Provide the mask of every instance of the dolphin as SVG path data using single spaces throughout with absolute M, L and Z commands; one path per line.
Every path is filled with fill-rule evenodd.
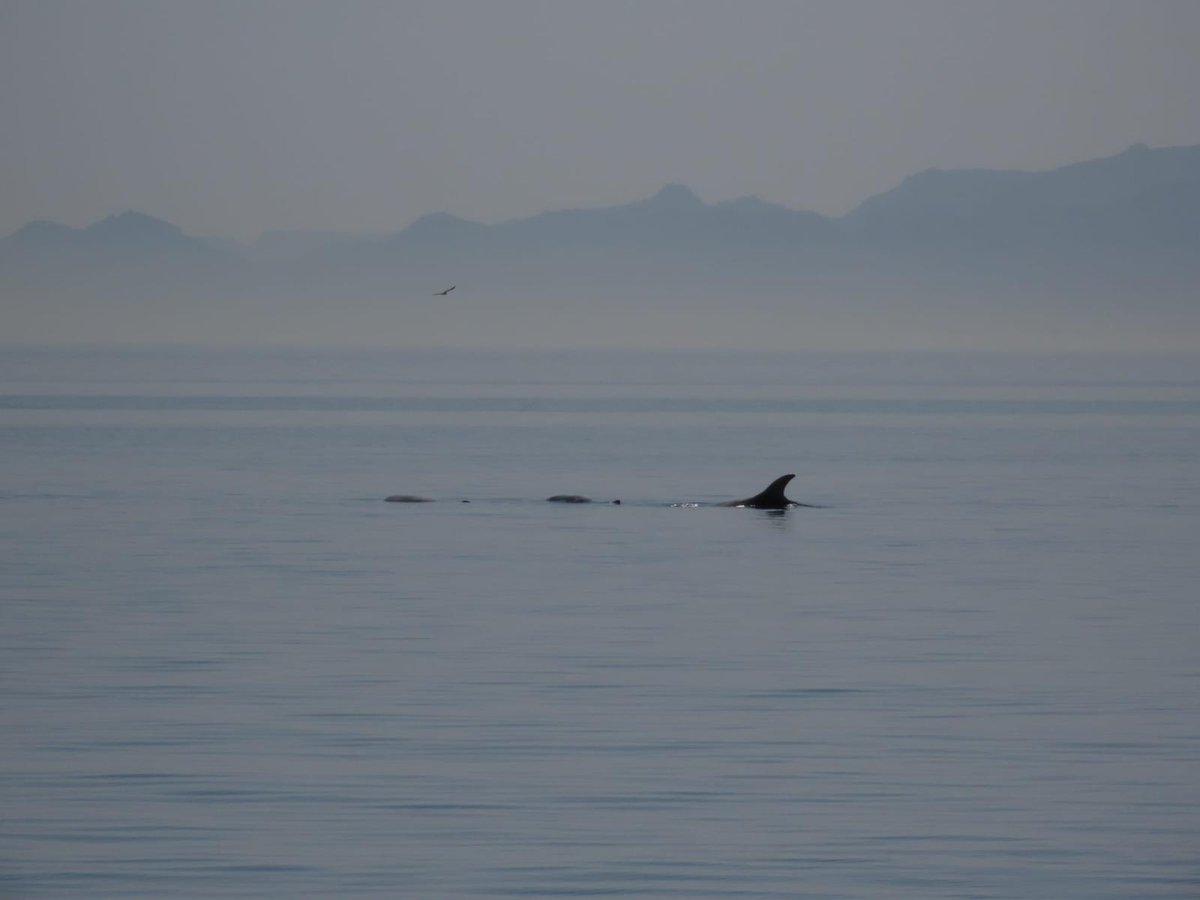
M 547 502 L 575 504 L 592 503 L 592 499 L 581 495 L 567 494 L 558 494 L 546 498 Z M 610 502 L 615 505 L 620 505 L 621 501 L 617 499 Z
M 794 474 L 785 474 L 772 482 L 768 487 L 758 494 L 745 499 L 726 501 L 716 505 L 724 507 L 743 507 L 761 509 L 774 509 L 779 510 L 791 507 L 809 507 L 810 505 L 791 500 L 785 496 L 784 490 L 788 483 L 794 478 Z
M 432 498 L 413 495 L 392 495 L 385 498 L 385 502 L 406 503 L 420 503 L 433 502 Z

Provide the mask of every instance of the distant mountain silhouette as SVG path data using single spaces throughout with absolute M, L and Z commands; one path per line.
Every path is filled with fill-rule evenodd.
M 52 222 L 40 221 L 31 222 L 0 243 L 0 258 L 7 262 L 19 261 L 20 254 L 30 254 L 58 263 L 68 264 L 82 260 L 115 264 L 162 261 L 166 259 L 201 261 L 217 264 L 236 261 L 237 256 L 217 248 L 207 241 L 189 237 L 173 224 L 138 212 L 127 211 L 101 220 L 85 228 L 78 229 Z
M 771 231 L 781 238 L 798 241 L 830 240 L 837 237 L 838 231 L 832 221 L 816 213 L 797 211 L 749 197 L 714 205 L 706 204 L 684 185 L 669 184 L 649 198 L 624 205 L 598 209 L 583 209 L 548 212 L 526 219 L 494 226 L 504 232 L 543 238 L 555 242 L 572 242 L 582 239 L 627 242 L 659 241 L 688 242 L 738 241 L 763 237 Z
M 455 241 L 475 236 L 483 232 L 487 227 L 444 212 L 426 214 L 414 222 L 401 233 L 405 238 L 424 242 Z
M 211 290 L 224 291 L 245 272 L 246 261 L 239 255 L 220 248 L 205 240 L 189 237 L 173 224 L 138 212 L 122 212 L 80 229 L 49 222 L 32 222 L 0 242 L 0 298 L 19 297 L 29 303 L 40 297 L 76 297 L 95 300 L 107 297 L 202 296 Z
M 784 242 L 799 250 L 816 243 L 916 245 L 946 242 L 953 246 L 992 241 L 1082 243 L 1102 241 L 1193 243 L 1200 237 L 1200 146 L 1154 149 L 1138 144 L 1118 155 L 1041 172 L 972 169 L 930 170 L 908 177 L 896 188 L 872 197 L 840 220 L 747 197 L 708 205 L 682 184 L 669 184 L 647 199 L 613 207 L 558 210 L 493 225 L 481 225 L 444 212 L 427 214 L 400 231 L 383 236 L 297 230 L 267 232 L 236 255 L 233 242 L 188 237 L 172 224 L 138 212 L 123 212 L 79 230 L 48 221 L 33 221 L 0 242 L 5 263 L 24 252 L 71 254 L 84 249 L 134 257 L 164 254 L 228 261 L 235 256 L 284 263 L 334 250 L 332 257 L 379 263 L 404 256 L 408 246 L 460 248 L 465 241 L 478 248 L 544 245 L 548 248 L 585 243 L 637 245 L 650 252 L 657 246 L 720 244 L 730 248 L 742 242 Z
M 957 242 L 1005 238 L 1022 241 L 1050 238 L 1060 240 L 1195 241 L 1200 235 L 1200 146 L 1154 149 L 1136 144 L 1117 156 L 1070 165 L 1043 172 L 988 170 L 931 170 L 906 178 L 897 188 L 868 199 L 841 221 L 850 234 L 877 240 L 929 241 L 942 240 Z
M 8 237 L 2 246 L 6 245 L 12 247 L 24 246 L 29 247 L 41 247 L 64 246 L 78 236 L 79 230 L 61 224 L 44 220 L 36 220 L 28 223 Z
M 698 311 L 744 318 L 749 303 L 782 315 L 789 309 L 823 310 L 820 322 L 832 316 L 890 317 L 906 326 L 938 316 L 974 321 L 986 313 L 1025 308 L 1036 311 L 1161 310 L 1164 316 L 1193 316 L 1200 279 L 1200 147 L 1150 148 L 1137 144 L 1117 155 L 1039 172 L 972 169 L 922 171 L 837 219 L 749 197 L 709 204 L 682 184 L 668 184 L 649 198 L 611 207 L 558 210 L 489 225 L 441 212 L 425 215 L 396 232 L 376 236 L 300 230 L 266 232 L 252 244 L 186 235 L 173 224 L 135 211 L 114 215 L 81 229 L 44 221 L 31 222 L 0 241 L 0 300 L 34 311 L 52 332 L 53 303 L 95 314 L 97 298 L 143 299 L 168 320 L 170 309 L 221 311 L 231 322 L 256 303 L 275 310 L 261 322 L 288 320 L 287 310 L 307 310 L 313 321 L 361 306 L 386 311 L 405 297 L 417 298 L 452 282 L 463 286 L 447 309 L 461 309 L 475 297 L 505 296 L 535 305 L 543 321 L 568 309 L 601 309 L 618 297 L 638 298 L 636 311 L 610 312 L 629 321 L 672 300 L 670 322 L 681 323 Z
M 124 245 L 174 249 L 192 243 L 179 228 L 167 222 L 139 212 L 127 211 L 120 214 L 107 217 L 83 230 L 79 236 L 85 241 Z

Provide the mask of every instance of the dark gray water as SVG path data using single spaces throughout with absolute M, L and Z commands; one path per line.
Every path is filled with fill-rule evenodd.
M 1200 561 L 1200 362 L 1195 358 L 1048 358 L 690 354 L 494 354 L 7 351 L 0 362 L 0 675 L 3 679 L 0 892 L 17 897 L 215 897 L 1074 898 L 1196 897 L 1200 890 Z M 755 493 L 782 472 L 797 472 L 788 494 L 826 508 L 773 513 L 703 505 Z M 544 504 L 555 492 L 623 499 L 622 506 Z M 392 492 L 438 498 L 418 506 L 382 503 Z

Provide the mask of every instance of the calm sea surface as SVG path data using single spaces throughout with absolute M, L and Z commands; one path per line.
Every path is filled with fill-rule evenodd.
M 561 354 L 143 350 L 115 351 L 9 350 L 0 355 L 0 895 L 16 897 L 833 898 L 1197 898 L 1200 883 L 1200 358 L 978 357 L 603 353 Z M 789 495 L 824 507 L 776 513 L 705 505 L 754 493 L 783 472 L 796 472 Z M 623 504 L 548 505 L 553 493 L 578 493 Z M 380 502 L 389 493 L 425 494 L 439 502 L 413 505 Z

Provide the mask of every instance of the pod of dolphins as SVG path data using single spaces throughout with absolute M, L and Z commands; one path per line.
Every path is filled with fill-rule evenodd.
M 761 492 L 748 498 L 726 501 L 714 505 L 722 507 L 735 507 L 778 510 L 794 507 L 810 507 L 812 506 L 789 499 L 785 494 L 786 485 L 794 478 L 794 474 L 785 474 L 776 479 Z M 547 502 L 571 504 L 589 503 L 594 502 L 588 497 L 576 494 L 557 494 L 546 498 Z M 398 503 L 416 503 L 433 502 L 431 498 L 406 494 L 398 494 L 386 497 L 384 501 Z M 621 501 L 617 499 L 608 502 L 620 506 Z

